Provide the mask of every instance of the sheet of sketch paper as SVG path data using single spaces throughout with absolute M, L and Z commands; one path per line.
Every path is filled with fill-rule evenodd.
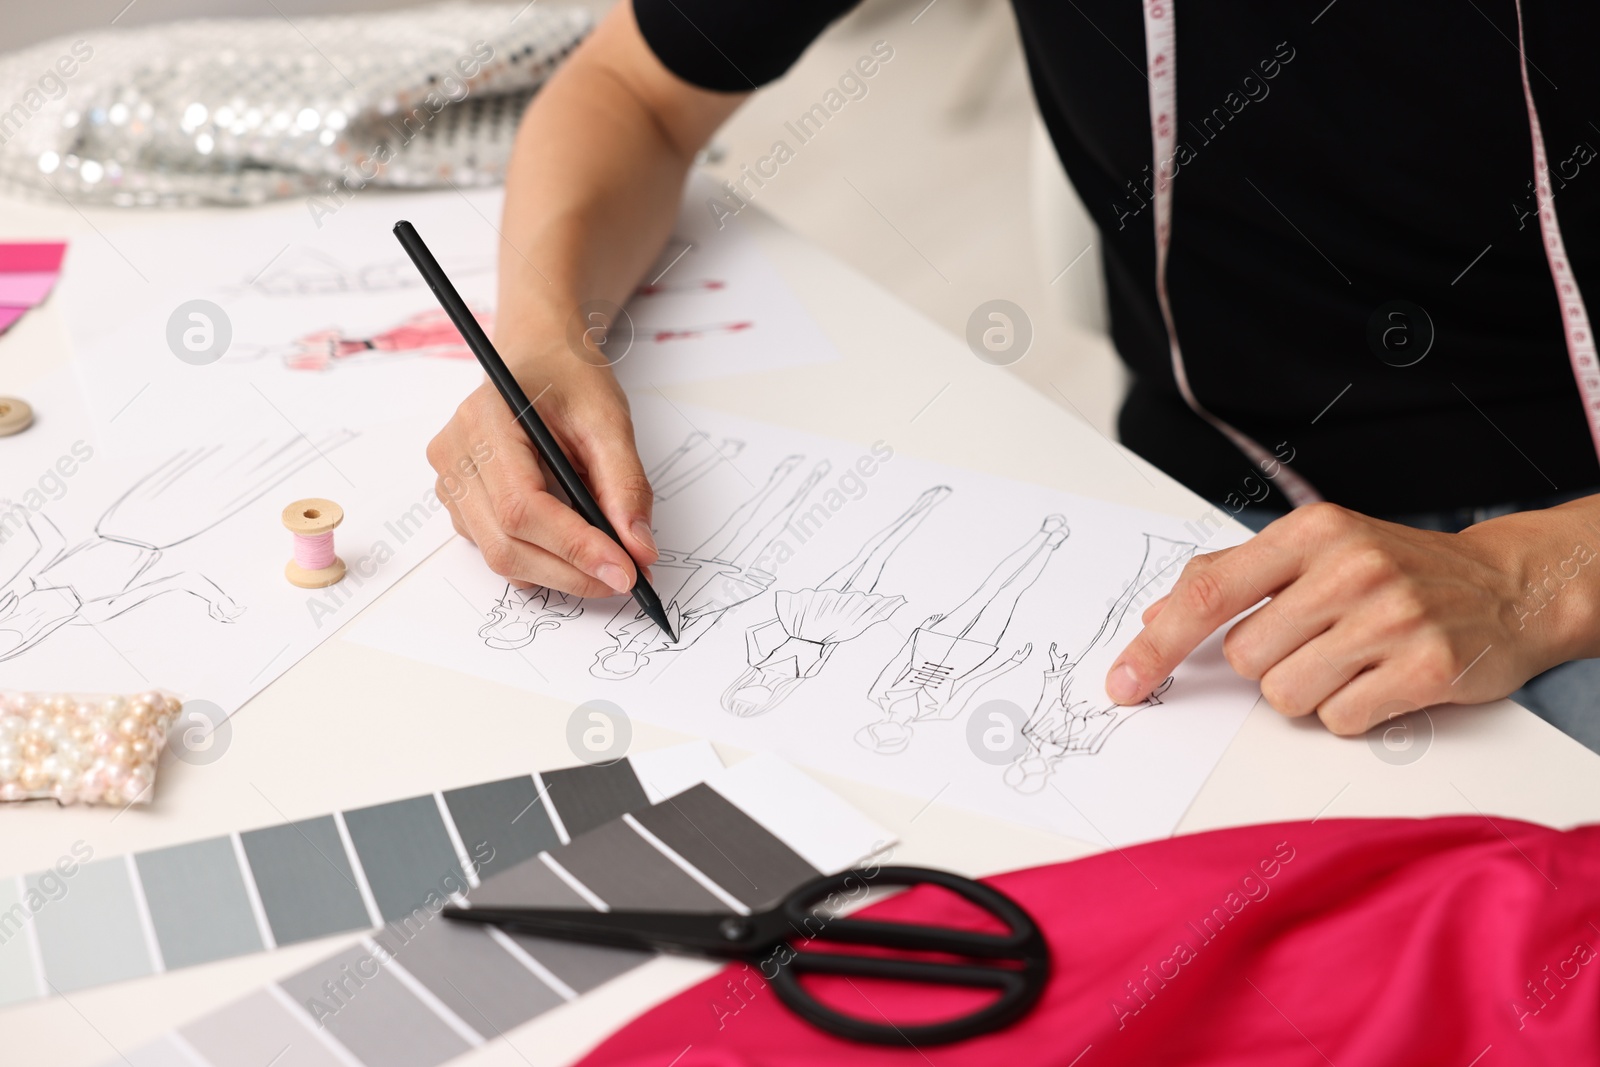
M 256 409 L 264 397 L 300 429 L 361 425 L 414 416 L 421 447 L 481 379 L 481 370 L 392 236 L 392 223 L 404 217 L 415 223 L 463 296 L 492 331 L 497 260 L 508 247 L 498 234 L 501 193 L 488 191 L 387 195 L 374 191 L 323 204 L 285 203 L 224 219 L 124 227 L 107 242 L 79 242 L 63 280 L 79 371 L 98 423 L 141 412 L 151 420 L 182 417 L 190 428 L 211 417 L 226 425 L 233 408 Z M 625 385 L 639 388 L 833 359 L 838 355 L 736 219 L 720 228 L 704 203 L 714 192 L 706 178 L 689 184 L 676 231 L 622 316 L 608 326 L 601 349 Z M 579 347 L 590 320 L 579 315 L 569 324 L 570 343 Z M 227 340 L 217 361 L 194 366 L 211 352 Z M 538 267 L 536 249 L 519 251 Z
M 514 590 L 484 567 L 474 546 L 456 539 L 349 630 L 349 637 L 392 652 L 576 700 L 614 700 L 631 715 L 750 749 L 774 751 L 797 763 L 1097 842 L 1125 843 L 1169 834 L 1260 694 L 1225 665 L 1217 638 L 1206 644 L 1144 705 L 1119 709 L 1103 692 L 1109 661 L 1138 629 L 1140 612 L 1166 590 L 1192 554 L 1237 544 L 1245 535 L 1215 518 L 1187 522 L 894 454 L 889 444 L 857 445 L 642 396 L 633 403 L 640 447 L 651 477 L 666 490 L 656 507 L 657 587 L 681 630 L 672 642 L 623 598 L 588 601 L 547 590 Z
M 0 683 L 10 689 L 125 692 L 158 686 L 231 712 L 341 626 L 452 535 L 449 518 L 433 493 L 434 475 L 411 441 L 412 428 L 393 423 L 296 431 L 258 397 L 253 409 L 236 410 L 240 432 L 224 437 L 162 431 L 129 415 L 96 435 L 73 377 L 65 371 L 28 389 L 41 418 L 27 433 L 8 438 L 0 482 Z M 349 570 L 343 583 L 323 591 L 290 586 L 282 571 L 293 550 L 280 516 L 285 504 L 308 495 L 339 499 L 348 515 L 334 541 Z

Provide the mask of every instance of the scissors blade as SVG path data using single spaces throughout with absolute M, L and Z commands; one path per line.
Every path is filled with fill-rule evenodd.
M 722 913 L 631 911 L 590 912 L 559 908 L 479 907 L 462 908 L 446 905 L 442 913 L 450 919 L 493 924 L 540 937 L 629 948 L 736 959 L 775 945 L 777 940 L 750 918 Z

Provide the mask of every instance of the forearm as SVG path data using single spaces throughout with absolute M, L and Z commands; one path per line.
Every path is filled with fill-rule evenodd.
M 1547 647 L 1549 665 L 1575 659 L 1600 657 L 1600 495 L 1585 497 L 1551 508 L 1513 514 L 1473 526 L 1464 535 L 1493 541 L 1516 581 L 1518 596 L 1511 606 L 1513 631 Z
M 626 3 L 620 4 L 536 98 L 521 124 L 508 168 L 501 243 L 496 338 L 503 355 L 519 373 L 566 345 L 568 322 L 580 304 L 598 300 L 622 305 L 671 234 L 685 174 L 697 149 L 742 98 L 701 92 L 673 79 L 649 54 Z

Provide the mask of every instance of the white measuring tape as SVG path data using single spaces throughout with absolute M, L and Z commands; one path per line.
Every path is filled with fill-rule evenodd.
M 1516 0 L 1521 78 L 1531 131 L 1536 196 L 1539 203 L 1539 223 L 1547 260 L 1560 302 L 1567 349 L 1596 451 L 1600 456 L 1600 371 L 1596 364 L 1596 348 L 1585 305 L 1565 249 L 1555 207 L 1546 151 L 1528 72 L 1521 0 Z
M 1175 0 L 1143 0 L 1154 167 L 1154 222 L 1156 246 L 1156 294 L 1167 332 L 1175 382 L 1188 407 L 1225 435 L 1264 472 L 1277 468 L 1273 479 L 1295 507 L 1323 499 L 1313 486 L 1255 440 L 1205 409 L 1198 401 L 1190 385 L 1177 336 L 1166 281 L 1172 222 L 1172 183 L 1176 175 L 1176 81 Z M 1516 0 L 1522 82 L 1532 138 L 1536 193 L 1541 234 L 1560 304 L 1567 348 L 1596 451 L 1600 457 L 1600 368 L 1585 306 L 1562 241 L 1543 138 L 1529 78 L 1522 26 L 1521 0 Z

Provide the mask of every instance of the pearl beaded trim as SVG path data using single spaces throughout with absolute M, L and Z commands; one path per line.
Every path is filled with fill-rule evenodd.
M 0 802 L 52 798 L 64 804 L 79 802 L 118 806 L 151 801 L 156 768 L 168 731 L 182 707 L 178 699 L 154 690 L 129 697 L 70 694 L 0 693 Z

